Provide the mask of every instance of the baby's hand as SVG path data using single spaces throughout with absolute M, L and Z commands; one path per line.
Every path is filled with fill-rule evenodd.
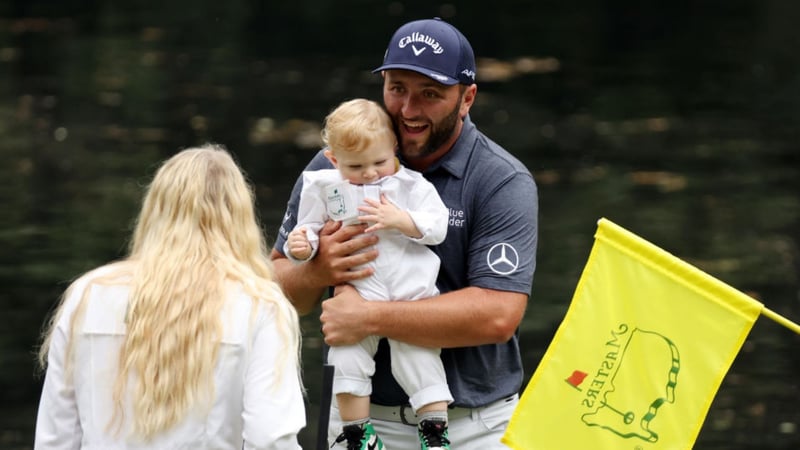
M 359 206 L 359 210 L 362 214 L 359 216 L 360 220 L 367 222 L 371 224 L 364 232 L 371 232 L 383 229 L 398 229 L 403 233 L 413 237 L 419 237 L 419 233 L 409 214 L 405 211 L 400 209 L 388 200 L 384 194 L 381 194 L 380 201 L 368 198 L 365 199 L 365 205 Z
M 371 232 L 383 229 L 393 228 L 397 221 L 397 215 L 402 213 L 395 205 L 388 201 L 385 195 L 381 194 L 380 201 L 370 198 L 364 198 L 364 204 L 358 207 L 360 213 L 359 218 L 362 222 L 367 222 L 371 225 L 364 232 Z
M 312 248 L 306 235 L 306 228 L 301 227 L 293 230 L 290 233 L 287 240 L 289 253 L 290 253 L 292 257 L 298 260 L 305 260 L 309 258 L 312 252 Z

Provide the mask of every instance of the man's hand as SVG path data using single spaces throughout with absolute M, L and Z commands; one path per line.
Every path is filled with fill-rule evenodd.
M 322 303 L 322 311 L 320 318 L 325 342 L 329 345 L 333 346 L 350 345 L 359 342 L 371 334 L 368 328 L 369 307 L 373 302 L 369 302 L 363 299 L 354 287 L 350 285 L 340 285 L 335 290 L 335 295 Z
M 366 225 L 357 225 L 342 227 L 340 222 L 328 221 L 321 230 L 318 253 L 314 258 L 302 264 L 294 264 L 276 249 L 272 250 L 271 256 L 277 280 L 300 314 L 306 314 L 312 311 L 327 288 L 372 275 L 373 269 L 364 267 L 357 268 L 377 258 L 377 250 L 368 248 L 377 244 L 377 236 L 363 234 Z
M 373 274 L 374 270 L 368 267 L 359 267 L 377 258 L 378 252 L 375 248 L 368 249 L 376 244 L 378 240 L 376 236 L 363 234 L 366 227 L 364 224 L 345 226 L 341 226 L 341 222 L 328 221 L 320 232 L 320 244 L 318 254 L 313 260 L 313 271 L 328 277 L 322 282 L 325 287 L 336 286 L 359 279 L 365 278 Z

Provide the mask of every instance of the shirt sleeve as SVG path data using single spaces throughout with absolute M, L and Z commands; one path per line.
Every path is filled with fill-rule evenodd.
M 448 223 L 448 210 L 435 188 L 430 182 L 419 176 L 413 187 L 410 199 L 408 212 L 418 230 L 422 236 L 414 241 L 425 245 L 436 245 L 444 241 L 447 233 Z
M 284 256 L 297 263 L 312 259 L 317 253 L 319 246 L 319 232 L 328 218 L 325 201 L 323 195 L 323 188 L 322 181 L 314 177 L 315 172 L 303 172 L 302 179 L 302 186 L 299 201 L 297 215 L 297 222 L 294 229 L 305 227 L 306 231 L 306 236 L 312 249 L 310 256 L 302 260 L 293 257 L 288 250 L 288 240 L 283 244 Z
M 244 450 L 272 450 L 301 449 L 297 440 L 298 433 L 305 425 L 305 408 L 297 362 L 297 355 L 291 354 L 280 357 L 287 345 L 285 338 L 280 334 L 276 323 L 277 317 L 271 308 L 261 308 L 252 339 L 248 365 L 245 374 L 245 384 L 243 404 L 243 427 Z
M 475 192 L 477 202 L 474 210 L 476 214 L 469 249 L 469 284 L 486 288 L 525 293 L 529 293 L 531 288 L 536 265 L 536 256 L 538 240 L 538 195 L 535 183 L 529 174 L 517 173 L 494 185 L 478 186 Z
M 303 185 L 303 178 L 301 173 L 297 180 L 290 195 L 280 228 L 274 244 L 274 249 L 285 256 L 284 245 L 288 237 L 289 232 L 295 227 L 297 223 L 300 195 Z M 334 167 L 324 155 L 324 149 L 318 152 L 305 168 L 304 172 L 322 169 L 330 169 Z
M 69 337 L 69 315 L 65 310 L 52 334 L 48 356 L 48 365 L 43 386 L 37 417 L 34 446 L 34 450 L 63 450 L 80 448 L 83 434 L 79 416 L 75 391 L 73 383 L 69 380 L 66 371 L 66 356 Z

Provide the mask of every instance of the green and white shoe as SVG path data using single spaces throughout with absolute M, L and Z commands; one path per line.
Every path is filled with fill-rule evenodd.
M 446 421 L 431 419 L 421 420 L 418 426 L 418 432 L 421 446 L 421 450 L 450 450 L 450 442 L 448 438 L 448 427 Z
M 376 433 L 372 424 L 368 421 L 362 424 L 356 424 L 344 426 L 341 434 L 336 439 L 332 447 L 338 443 L 346 441 L 347 450 L 385 450 L 384 445 Z

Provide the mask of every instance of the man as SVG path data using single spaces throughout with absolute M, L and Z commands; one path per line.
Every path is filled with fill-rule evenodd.
M 336 286 L 334 295 L 322 304 L 321 322 L 326 344 L 333 346 L 353 344 L 373 334 L 421 346 L 439 347 L 454 401 L 448 413 L 450 442 L 457 450 L 506 448 L 499 442 L 518 400 L 523 374 L 517 331 L 525 310 L 535 267 L 538 220 L 537 188 L 531 174 L 519 161 L 476 129 L 468 115 L 476 96 L 474 53 L 468 41 L 455 27 L 437 18 L 410 22 L 400 27 L 391 38 L 382 65 L 373 71 L 383 75 L 383 100 L 397 131 L 401 161 L 433 183 L 451 213 L 446 241 L 432 248 L 443 261 L 437 282 L 441 295 L 411 302 L 365 301 L 347 282 L 371 275 L 371 271 L 360 266 L 376 257 L 375 237 L 363 234 L 364 226 L 344 226 L 331 222 L 321 230 L 318 256 L 305 264 L 293 265 L 281 252 L 286 236 L 295 224 L 300 184 L 295 185 L 272 256 L 279 281 L 301 314 L 314 309 L 328 286 Z M 420 449 L 415 415 L 407 404 L 408 399 L 392 377 L 387 348 L 383 341 L 377 353 L 370 410 L 372 424 L 389 450 Z M 335 406 L 331 411 L 329 438 L 332 443 L 341 424 Z M 308 165 L 306 171 L 332 167 L 320 152 Z M 445 442 L 434 448 L 449 448 Z

